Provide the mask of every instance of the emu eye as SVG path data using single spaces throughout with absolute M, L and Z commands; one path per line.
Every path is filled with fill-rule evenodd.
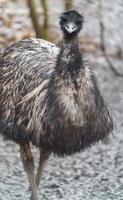
M 81 20 L 77 20 L 76 23 L 77 25 L 81 25 L 82 21 L 81 23 Z
M 63 17 L 65 18 L 62 18 L 62 22 L 65 23 L 67 22 L 67 18 Z

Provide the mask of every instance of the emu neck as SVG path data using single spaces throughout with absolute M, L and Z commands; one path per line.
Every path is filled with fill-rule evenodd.
M 78 42 L 78 37 L 77 36 L 75 37 L 70 37 L 64 36 L 63 39 L 62 44 L 62 48 L 60 49 L 69 48 L 67 47 L 77 46 L 79 49 Z
M 64 36 L 60 52 L 57 59 L 57 66 L 56 64 L 57 71 L 59 74 L 65 76 L 63 75 L 70 74 L 71 76 L 72 77 L 78 73 L 79 71 L 83 66 L 82 56 L 79 49 L 78 42 L 78 38 L 76 37 L 69 38 L 65 37 Z

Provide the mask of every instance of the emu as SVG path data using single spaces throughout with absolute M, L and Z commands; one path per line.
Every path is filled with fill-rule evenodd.
M 80 51 L 78 41 L 78 34 L 82 28 L 83 24 L 83 17 L 75 10 L 63 12 L 60 17 L 60 26 L 63 33 L 63 37 L 62 44 L 60 49 L 51 43 L 40 39 L 27 39 L 16 43 L 7 48 L 0 56 L 0 90 L 1 94 L 0 103 L 0 127 L 4 138 L 16 142 L 20 147 L 20 153 L 23 165 L 28 177 L 32 193 L 31 200 L 38 200 L 38 194 L 37 190 L 45 164 L 51 153 L 61 156 L 71 155 L 77 152 L 79 152 L 108 136 L 113 131 L 113 122 L 110 110 L 103 98 L 100 92 L 96 78 L 92 70 L 84 59 L 82 54 Z M 37 175 L 34 174 L 34 161 L 29 144 L 31 143 L 40 149 L 40 160 Z

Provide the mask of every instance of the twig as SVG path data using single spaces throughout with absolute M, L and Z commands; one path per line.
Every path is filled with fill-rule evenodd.
M 42 31 L 43 37 L 44 39 L 49 40 L 50 36 L 49 35 L 49 29 L 48 16 L 48 9 L 47 0 L 41 0 L 41 3 L 43 8 L 44 14 L 43 12 L 44 16 L 44 22 L 42 27 Z
M 32 19 L 32 21 L 36 34 L 36 35 L 38 38 L 42 38 L 41 28 L 38 21 L 35 9 L 35 5 L 33 0 L 27 0 L 27 3 L 30 10 L 30 15 Z
M 73 8 L 73 0 L 64 0 L 64 2 L 65 10 L 69 10 Z
M 107 53 L 106 49 L 105 34 L 105 29 L 103 21 L 103 14 L 104 4 L 104 0 L 100 0 L 100 4 L 99 15 L 100 32 L 101 45 L 101 49 L 103 52 L 107 63 L 110 68 L 114 73 L 114 74 L 118 76 L 123 77 L 123 74 L 118 72 L 110 60 Z

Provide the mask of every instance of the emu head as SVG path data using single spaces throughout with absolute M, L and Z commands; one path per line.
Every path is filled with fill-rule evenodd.
M 70 10 L 70 11 L 63 12 L 60 17 L 60 22 L 61 30 L 63 31 L 64 35 L 69 37 L 74 36 L 76 36 L 82 28 L 83 24 L 83 20 L 84 20 L 83 16 L 78 13 L 78 12 L 74 10 Z

